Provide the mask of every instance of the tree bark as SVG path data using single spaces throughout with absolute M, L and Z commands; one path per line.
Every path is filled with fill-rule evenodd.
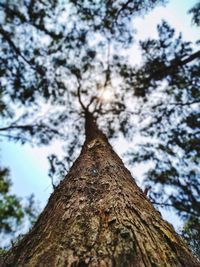
M 59 185 L 51 196 L 46 207 L 33 228 L 23 239 L 6 254 L 2 260 L 0 266 L 34 266 L 41 267 L 46 266 L 55 267 L 107 267 L 159 267 L 191 267 L 200 266 L 193 257 L 183 241 L 175 232 L 170 224 L 164 221 L 145 195 L 135 182 L 130 173 L 125 167 L 122 161 L 113 150 L 106 137 L 98 128 L 94 119 L 91 114 L 86 114 L 86 139 L 80 155 L 65 178 Z

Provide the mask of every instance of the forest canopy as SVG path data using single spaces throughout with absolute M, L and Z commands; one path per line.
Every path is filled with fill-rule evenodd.
M 200 76 L 200 55 L 199 42 L 193 43 L 183 39 L 182 34 L 175 31 L 166 20 L 157 23 L 157 38 L 149 38 L 138 43 L 142 60 L 138 63 L 134 63 L 130 55 L 134 53 L 135 35 L 134 18 L 145 15 L 158 5 L 166 5 L 168 1 L 160 0 L 126 1 L 122 0 L 114 1 L 105 0 L 101 1 L 84 0 L 52 1 L 14 0 L 16 1 L 0 1 L 0 114 L 1 118 L 0 136 L 11 141 L 41 145 L 47 145 L 56 140 L 60 140 L 64 145 L 65 156 L 61 160 L 57 154 L 49 155 L 50 169 L 49 174 L 52 180 L 64 177 L 82 144 L 84 139 L 84 108 L 89 109 L 97 119 L 100 127 L 111 140 L 123 137 L 131 144 L 125 159 L 133 166 L 143 162 L 151 165 L 144 177 L 145 188 L 150 188 L 148 195 L 153 204 L 174 209 L 185 221 L 197 221 L 200 216 L 200 189 L 199 168 L 200 134 L 199 130 Z M 192 16 L 192 22 L 198 27 L 200 23 L 200 3 L 198 1 L 189 11 Z

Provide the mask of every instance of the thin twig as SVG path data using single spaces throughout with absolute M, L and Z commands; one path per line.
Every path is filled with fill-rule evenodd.
M 102 108 L 102 103 L 103 105 L 102 100 L 103 95 L 105 92 L 106 88 L 110 81 L 110 40 L 108 40 L 107 58 L 107 66 L 106 73 L 104 85 L 103 84 L 102 90 L 98 98 L 97 102 L 95 106 L 94 111 L 95 113 L 98 109 L 100 111 Z
M 86 111 L 87 109 L 83 103 L 81 99 L 81 85 L 80 81 L 76 75 L 78 84 L 77 93 L 79 102 L 83 110 Z
M 4 137 L 5 138 L 12 139 L 18 141 L 20 141 L 24 143 L 25 142 L 33 143 L 32 140 L 24 137 L 16 136 L 8 134 L 1 134 L 0 132 L 0 136 Z

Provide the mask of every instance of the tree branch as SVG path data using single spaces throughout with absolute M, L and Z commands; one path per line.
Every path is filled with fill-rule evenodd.
M 78 100 L 83 110 L 86 111 L 88 110 L 87 107 L 86 108 L 81 99 L 81 85 L 80 81 L 76 75 L 77 78 L 78 86 L 77 90 Z
M 184 65 L 191 62 L 192 61 L 198 58 L 200 58 L 200 50 L 196 52 L 191 55 L 185 59 L 181 61 L 181 59 L 179 65 Z
M 173 59 L 171 62 L 170 66 L 161 67 L 159 70 L 157 70 L 150 74 L 149 78 L 146 80 L 149 80 L 150 82 L 151 79 L 160 80 L 167 76 L 168 75 L 172 73 L 173 73 L 174 69 L 178 69 L 177 68 L 185 65 L 191 62 L 196 59 L 199 59 L 200 57 L 200 50 L 198 51 L 197 51 L 186 58 L 184 59 Z
M 184 106 L 196 104 L 200 103 L 200 100 L 194 100 L 196 101 L 182 103 L 180 102 L 174 103 L 170 103 L 167 105 L 177 105 Z
M 24 137 L 21 137 L 8 134 L 1 134 L 0 132 L 0 136 L 2 136 L 2 137 L 14 140 L 19 141 L 20 139 L 22 143 L 23 143 L 27 142 L 32 143 L 32 140 Z
M 133 2 L 132 0 L 128 0 L 127 2 L 123 3 L 117 12 L 115 19 L 115 23 L 117 23 L 118 18 L 121 12 L 127 8 L 129 4 Z
M 44 75 L 44 71 L 42 67 L 33 65 L 33 63 L 24 56 L 19 49 L 14 43 L 11 39 L 8 32 L 6 32 L 0 25 L 0 33 L 7 42 L 12 48 L 16 54 L 22 58 L 25 62 L 31 66 L 31 68 L 38 72 L 40 75 Z
M 30 21 L 23 15 L 25 14 L 20 13 L 19 10 L 16 10 L 12 9 L 6 5 L 2 3 L 0 3 L 0 7 L 1 7 L 9 14 L 13 16 L 18 17 L 21 21 L 21 22 L 30 24 L 30 25 L 34 26 L 34 27 L 48 35 L 54 39 L 61 38 L 63 37 L 62 34 L 56 34 L 47 30 L 44 26 L 45 25 L 40 24 L 36 24 L 34 21 Z
M 191 215 L 196 217 L 197 215 L 196 213 L 191 210 L 188 209 L 182 206 L 178 208 L 175 206 L 173 205 L 175 204 L 165 203 L 161 203 L 152 201 L 150 202 L 154 205 L 160 206 L 169 207 L 176 209 L 180 214 L 180 212 L 184 212 Z M 150 199 L 151 201 L 151 198 Z
M 35 126 L 36 125 L 12 125 L 8 126 L 0 128 L 0 131 L 8 131 L 14 129 L 18 129 L 29 130 Z
M 87 108 L 88 111 L 89 109 L 89 108 L 95 100 L 97 100 L 99 99 L 95 96 L 93 96 L 88 104 L 86 108 Z
M 49 131 L 60 136 L 62 136 L 62 134 L 60 134 L 60 132 L 56 129 L 54 129 L 45 125 L 46 124 L 37 124 L 19 125 L 13 124 L 5 127 L 1 127 L 0 129 L 0 133 L 1 132 L 5 131 L 4 132 L 12 130 L 19 130 L 28 131 L 30 132 L 36 128 L 36 129 L 41 130 L 42 128 L 44 129 L 48 129 L 48 131 Z

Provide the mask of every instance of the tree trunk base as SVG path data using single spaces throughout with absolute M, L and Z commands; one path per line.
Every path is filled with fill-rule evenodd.
M 131 176 L 130 172 L 125 168 L 123 163 L 106 140 L 100 136 L 85 142 L 81 154 L 72 167 L 69 173 L 52 194 L 46 207 L 31 231 L 25 236 L 23 240 L 4 256 L 1 267 L 11 266 L 64 267 L 149 267 L 196 267 L 200 265 L 193 257 L 183 242 L 170 225 L 161 218 L 160 213 L 156 211 L 146 196 L 138 187 Z

